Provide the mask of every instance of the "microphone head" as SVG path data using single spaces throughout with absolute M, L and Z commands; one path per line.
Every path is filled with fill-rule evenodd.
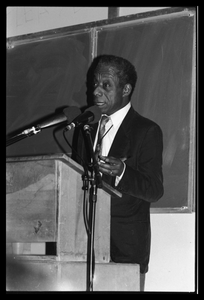
M 102 114 L 101 111 L 98 106 L 94 105 L 95 106 L 92 106 L 86 109 L 84 113 L 86 112 L 90 112 L 92 113 L 94 118 L 93 119 L 93 120 L 88 123 L 90 124 L 94 124 L 98 122 L 99 122 L 100 119 Z
M 64 115 L 67 117 L 67 122 L 70 123 L 78 116 L 81 114 L 81 110 L 78 107 L 74 106 L 70 106 L 72 107 L 68 107 L 63 110 Z

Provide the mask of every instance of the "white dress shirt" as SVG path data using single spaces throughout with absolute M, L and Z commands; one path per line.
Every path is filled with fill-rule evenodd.
M 116 134 L 122 122 L 129 110 L 131 106 L 131 105 L 130 101 L 127 105 L 122 108 L 111 115 L 110 116 L 109 115 L 110 119 L 106 124 L 105 127 L 105 131 L 104 136 L 102 140 L 102 146 L 101 144 L 102 150 L 102 156 L 108 156 L 108 154 Z M 122 173 L 121 176 L 116 176 L 116 180 L 115 185 L 117 186 L 123 175 L 125 171 L 125 167 L 126 165 L 124 163 L 124 168 Z M 94 144 L 94 149 L 95 151 L 97 141 L 98 139 L 98 133 L 100 125 L 100 121 L 99 123 L 95 139 Z

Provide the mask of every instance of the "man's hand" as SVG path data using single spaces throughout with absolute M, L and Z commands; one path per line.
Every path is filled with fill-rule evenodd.
M 124 162 L 123 164 L 124 159 L 118 159 L 113 157 L 109 157 L 101 156 L 99 157 L 100 159 L 98 163 L 99 165 L 99 171 L 105 174 L 113 176 L 119 176 L 122 174 L 124 167 Z

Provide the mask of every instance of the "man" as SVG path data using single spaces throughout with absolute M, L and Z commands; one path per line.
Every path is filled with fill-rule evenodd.
M 110 240 L 111 261 L 118 263 L 135 263 L 140 265 L 141 281 L 141 289 L 144 290 L 144 282 L 145 274 L 148 270 L 148 266 L 150 253 L 150 204 L 162 197 L 163 193 L 162 158 L 162 152 L 163 148 L 162 139 L 162 133 L 160 127 L 152 121 L 143 117 L 136 112 L 131 105 L 130 100 L 136 84 L 137 76 L 134 66 L 130 62 L 125 59 L 111 55 L 103 55 L 98 57 L 94 60 L 92 68 L 93 74 L 93 88 L 94 104 L 99 107 L 103 115 L 107 115 L 110 118 L 106 120 L 105 131 L 102 137 L 99 151 L 97 153 L 97 147 L 100 123 L 95 127 L 96 135 L 94 141 L 94 148 L 97 154 L 99 170 L 102 174 L 102 180 L 111 185 L 122 193 L 122 198 L 111 198 L 111 242 Z

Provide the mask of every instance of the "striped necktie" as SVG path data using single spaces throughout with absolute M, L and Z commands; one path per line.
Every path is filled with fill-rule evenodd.
M 108 121 L 109 121 L 109 117 L 107 115 L 103 115 L 101 118 L 101 120 L 98 134 L 98 138 L 96 146 L 95 154 L 96 160 L 98 160 L 98 156 L 101 155 L 102 151 L 102 140 L 104 136 L 105 130 L 105 126 Z

